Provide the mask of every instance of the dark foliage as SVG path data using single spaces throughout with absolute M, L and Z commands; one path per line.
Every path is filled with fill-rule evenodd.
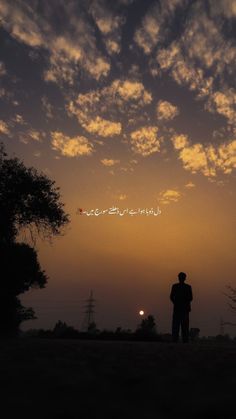
M 28 168 L 17 158 L 9 158 L 0 143 L 0 249 L 1 263 L 0 268 L 1 278 L 0 327 L 0 333 L 6 335 L 12 335 L 16 334 L 22 321 L 36 318 L 33 309 L 22 306 L 18 296 L 32 288 L 43 288 L 47 281 L 47 276 L 40 266 L 35 249 L 27 244 L 17 242 L 21 229 L 26 227 L 30 230 L 33 241 L 35 242 L 35 232 L 44 237 L 50 238 L 61 233 L 63 227 L 69 222 L 69 217 L 64 211 L 60 198 L 59 188 L 55 187 L 55 182 L 51 180 L 44 174 L 40 173 L 32 167 Z
M 25 308 L 21 303 L 18 296 L 32 288 L 43 288 L 47 281 L 47 277 L 44 271 L 41 270 L 37 257 L 36 251 L 28 245 L 23 243 L 0 243 L 1 265 L 1 278 L 2 276 L 1 287 L 0 322 L 0 326 L 1 334 L 6 335 L 16 335 L 21 322 L 27 320 L 36 318 L 33 308 Z
M 1 288 L 3 295 L 12 295 L 16 296 L 23 293 L 31 288 L 43 288 L 47 281 L 47 277 L 44 271 L 41 270 L 35 249 L 24 243 L 14 243 L 0 244 L 1 259 L 1 268 L 3 275 L 3 279 L 1 283 Z
M 41 234 L 45 237 L 50 237 L 60 234 L 63 226 L 68 223 L 69 219 L 63 208 L 64 206 L 60 201 L 60 195 L 59 188 L 55 186 L 55 182 L 50 179 L 44 174 L 39 172 L 33 167 L 28 168 L 17 158 L 8 158 L 2 147 L 0 149 L 0 235 L 1 241 L 7 242 L 14 241 L 21 228 L 26 227 L 33 229 L 36 228 L 37 233 Z
M 146 339 L 155 337 L 157 335 L 156 324 L 154 316 L 150 315 L 148 315 L 147 318 L 143 319 L 141 323 L 138 327 L 136 331 L 137 338 L 138 337 Z

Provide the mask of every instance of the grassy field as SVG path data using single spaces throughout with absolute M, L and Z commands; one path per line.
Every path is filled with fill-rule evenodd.
M 155 418 L 159 419 L 170 418 L 236 419 L 236 345 L 224 344 L 178 344 L 150 342 L 112 342 L 65 340 L 28 339 L 0 341 L 1 412 L 6 406 L 6 413 L 1 417 L 5 419 L 21 417 L 69 419 L 74 418 L 118 418 Z

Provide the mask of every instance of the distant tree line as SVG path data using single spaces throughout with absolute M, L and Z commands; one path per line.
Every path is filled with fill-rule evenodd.
M 171 334 L 158 332 L 156 322 L 154 316 L 148 314 L 137 327 L 135 331 L 128 329 L 123 329 L 122 327 L 118 327 L 114 330 L 99 330 L 94 322 L 88 327 L 87 331 L 80 331 L 60 320 L 55 324 L 54 328 L 50 330 L 38 329 L 32 329 L 23 333 L 23 336 L 29 337 L 48 338 L 71 339 L 81 339 L 104 340 L 131 341 L 147 341 L 168 342 L 172 342 L 172 338 Z M 200 328 L 192 328 L 190 331 L 190 340 L 195 341 L 199 340 Z
M 172 343 L 172 337 L 170 333 L 157 333 L 148 335 L 146 334 L 141 335 L 138 327 L 135 331 L 118 327 L 114 330 L 102 330 L 96 329 L 96 332 L 91 333 L 90 331 L 82 331 L 78 330 L 72 326 L 68 326 L 65 322 L 58 321 L 53 329 L 30 329 L 22 333 L 22 337 L 54 339 L 69 339 L 92 340 L 128 341 L 138 341 Z M 199 336 L 200 328 L 192 328 L 190 331 L 190 342 L 201 344 L 236 344 L 236 337 L 230 337 L 228 334 L 211 336 Z

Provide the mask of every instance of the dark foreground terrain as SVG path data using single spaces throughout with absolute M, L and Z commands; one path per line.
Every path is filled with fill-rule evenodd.
M 144 419 L 151 418 L 230 419 L 236 419 L 236 345 L 203 343 L 190 345 L 150 342 L 111 342 L 64 340 L 19 339 L 0 342 L 1 417 L 5 419 L 18 417 L 71 419 L 72 418 L 120 418 Z

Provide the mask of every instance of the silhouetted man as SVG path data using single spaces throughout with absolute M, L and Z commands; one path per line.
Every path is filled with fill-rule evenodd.
M 172 338 L 174 342 L 178 342 L 179 338 L 179 332 L 181 326 L 182 339 L 183 343 L 188 342 L 189 338 L 189 313 L 191 310 L 191 302 L 193 298 L 192 294 L 192 290 L 191 286 L 185 283 L 186 278 L 187 274 L 181 271 L 178 275 L 179 283 L 173 284 L 171 291 L 170 298 L 174 305 L 173 313 L 172 326 Z

